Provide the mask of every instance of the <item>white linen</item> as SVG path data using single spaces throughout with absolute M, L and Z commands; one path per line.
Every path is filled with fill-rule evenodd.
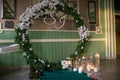
M 18 45 L 20 44 L 12 44 L 8 46 L 0 46 L 0 54 L 5 53 L 7 53 L 19 51 L 20 46 Z

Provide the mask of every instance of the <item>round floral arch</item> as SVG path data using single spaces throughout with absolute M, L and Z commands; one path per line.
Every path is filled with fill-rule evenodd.
M 62 68 L 58 65 L 62 64 L 58 62 L 56 63 L 50 63 L 45 59 L 40 58 L 35 54 L 33 49 L 32 48 L 30 41 L 29 34 L 28 36 L 28 31 L 27 31 L 29 27 L 30 26 L 32 25 L 35 19 L 39 18 L 39 16 L 42 16 L 48 12 L 46 11 L 50 11 L 53 10 L 57 12 L 59 11 L 62 12 L 67 15 L 71 15 L 73 17 L 78 29 L 79 34 L 80 38 L 80 41 L 79 41 L 75 51 L 73 52 L 75 53 L 69 56 L 73 58 L 77 55 L 81 55 L 82 51 L 83 52 L 85 44 L 88 40 L 89 35 L 88 30 L 85 26 L 85 25 L 80 14 L 72 7 L 68 5 L 64 4 L 63 3 L 58 1 L 59 0 L 42 0 L 40 1 L 36 4 L 31 7 L 28 7 L 24 13 L 19 17 L 19 21 L 15 30 L 16 32 L 16 36 L 15 40 L 20 46 L 21 51 L 22 49 L 23 55 L 26 59 L 28 64 L 33 68 L 35 73 L 40 74 L 42 74 L 43 71 L 48 70 L 52 71 L 55 70 Z

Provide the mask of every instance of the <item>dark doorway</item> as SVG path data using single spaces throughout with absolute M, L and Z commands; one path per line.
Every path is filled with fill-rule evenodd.
M 117 58 L 120 59 L 120 15 L 115 15 L 115 20 L 116 32 L 116 48 Z
M 115 6 L 115 11 L 120 11 L 120 0 L 114 0 L 114 6 L 115 4 L 114 8 Z
M 120 0 L 114 0 L 114 6 L 116 15 L 115 16 L 115 20 L 116 34 L 116 54 L 118 59 L 120 59 Z

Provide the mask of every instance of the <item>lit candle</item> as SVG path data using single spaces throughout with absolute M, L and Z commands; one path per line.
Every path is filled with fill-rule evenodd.
M 84 55 L 82 58 L 83 59 L 85 59 Z
M 74 73 L 76 70 L 77 72 L 77 68 L 73 68 Z
M 91 66 L 90 65 L 86 65 L 88 66 L 86 67 L 88 72 L 91 70 Z
M 95 66 L 94 71 L 94 72 L 98 72 L 98 70 Z
M 68 64 L 69 65 L 71 65 L 71 61 L 69 59 Z
M 78 72 L 78 73 L 82 73 L 83 67 L 79 67 Z
M 89 73 L 91 69 L 89 68 L 91 67 L 87 67 L 87 70 Z
M 100 70 L 100 54 L 96 52 L 95 57 L 95 65 L 98 70 Z

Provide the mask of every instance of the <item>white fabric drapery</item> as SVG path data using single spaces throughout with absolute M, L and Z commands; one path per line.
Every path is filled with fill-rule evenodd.
M 20 44 L 12 44 L 8 46 L 1 46 L 0 49 L 0 54 L 13 52 L 19 51 L 20 46 L 18 45 Z

